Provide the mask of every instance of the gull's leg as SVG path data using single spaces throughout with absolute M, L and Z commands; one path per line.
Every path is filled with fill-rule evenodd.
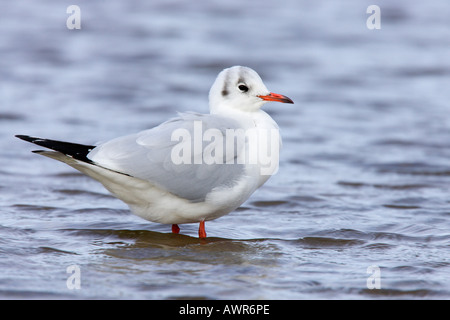
M 172 224 L 172 233 L 178 234 L 180 230 L 179 226 L 176 224 Z
M 203 238 L 202 239 L 206 238 L 207 234 L 206 236 L 205 226 L 205 222 L 203 219 L 201 222 L 200 220 L 199 229 L 199 238 Z

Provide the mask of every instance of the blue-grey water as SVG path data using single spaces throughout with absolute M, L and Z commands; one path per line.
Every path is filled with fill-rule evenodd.
M 0 295 L 4 299 L 347 299 L 450 299 L 450 2 L 446 1 L 268 1 L 57 1 L 4 1 L 0 15 Z M 16 133 L 90 144 L 152 127 L 182 111 L 208 112 L 207 93 L 219 70 L 232 65 L 246 65 L 257 70 L 270 90 L 291 97 L 295 105 L 269 103 L 264 108 L 278 122 L 283 137 L 280 170 L 238 210 L 206 224 L 208 239 L 199 241 L 196 224 L 181 225 L 181 235 L 170 234 L 170 226 L 151 223 L 132 215 L 123 203 L 109 195 L 101 185 L 69 167 L 29 152 L 37 148 L 13 137 Z M 373 3 L 381 8 L 381 29 L 368 30 L 366 9 Z M 68 5 L 77 4 L 81 11 L 81 29 L 69 30 L 66 25 Z

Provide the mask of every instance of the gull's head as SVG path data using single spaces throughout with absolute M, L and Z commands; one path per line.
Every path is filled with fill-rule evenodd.
M 276 101 L 286 103 L 293 103 L 293 101 L 287 97 L 279 94 L 272 93 L 267 89 L 259 75 L 251 68 L 240 66 L 235 66 L 223 70 L 217 77 L 209 93 L 209 99 L 210 109 L 212 113 L 233 109 L 250 112 L 257 111 L 266 103 L 270 101 Z

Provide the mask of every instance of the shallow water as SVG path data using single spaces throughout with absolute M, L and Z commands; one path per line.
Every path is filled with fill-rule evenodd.
M 378 1 L 382 19 L 380 31 L 366 28 L 368 2 L 299 1 L 244 3 L 232 0 L 225 2 L 110 1 L 103 3 L 80 0 L 82 30 L 67 30 L 66 25 L 68 2 L 32 1 L 4 3 L 1 15 L 0 58 L 0 298 L 21 299 L 47 298 L 52 299 L 309 299 L 450 299 L 450 103 L 450 29 L 447 22 L 450 3 L 439 1 Z M 28 152 L 35 148 L 14 138 L 13 134 L 27 134 L 88 144 L 149 128 L 173 116 L 177 110 L 206 112 L 208 89 L 221 69 L 236 64 L 247 65 L 258 71 L 269 89 L 293 98 L 295 105 L 268 104 L 265 108 L 280 125 L 283 142 L 280 170 L 237 211 L 206 224 L 208 239 L 197 240 L 197 225 L 181 225 L 181 235 L 170 234 L 170 226 L 147 222 L 131 214 L 125 205 L 108 194 L 101 185 L 67 166 Z M 80 272 L 80 289 L 69 289 L 67 267 L 76 265 Z M 379 270 L 380 288 L 369 289 L 375 275 L 372 270 Z

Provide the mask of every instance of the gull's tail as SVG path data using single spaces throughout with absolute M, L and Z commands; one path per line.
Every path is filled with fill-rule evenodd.
M 93 163 L 87 156 L 95 147 L 95 146 L 72 143 L 60 141 L 27 136 L 25 135 L 16 135 L 17 138 L 30 142 L 35 144 L 58 152 L 64 155 L 80 161 L 92 164 Z M 33 151 L 33 152 L 49 156 L 49 152 L 40 150 Z

